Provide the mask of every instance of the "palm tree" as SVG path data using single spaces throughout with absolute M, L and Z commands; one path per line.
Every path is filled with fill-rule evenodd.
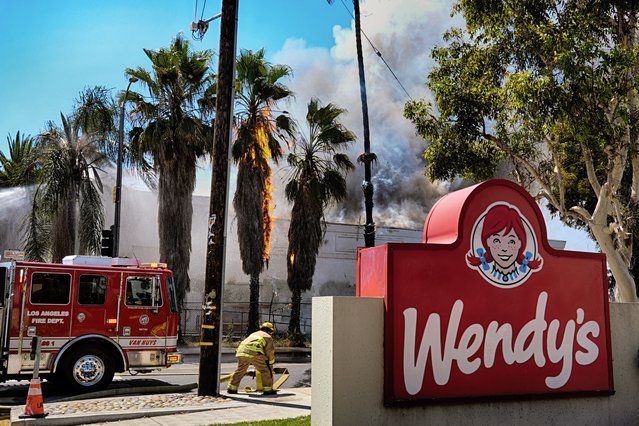
M 355 135 L 340 124 L 339 118 L 346 111 L 332 104 L 321 106 L 317 99 L 310 100 L 306 117 L 308 132 L 300 137 L 293 146 L 287 160 L 292 171 L 285 188 L 286 197 L 293 205 L 288 236 L 289 244 L 287 255 L 287 282 L 292 294 L 292 308 L 288 331 L 291 339 L 297 344 L 301 339 L 300 318 L 301 293 L 311 288 L 318 252 L 322 242 L 324 212 L 331 204 L 345 198 L 347 191 L 345 176 L 354 167 L 347 155 L 339 152 L 347 148 L 349 144 L 355 140 Z
M 238 167 L 237 186 L 233 204 L 237 216 L 238 238 L 243 271 L 250 276 L 250 298 L 248 324 L 248 333 L 257 330 L 259 321 L 259 293 L 260 289 L 259 276 L 269 259 L 271 233 L 272 229 L 271 216 L 271 170 L 269 159 L 277 163 L 283 154 L 280 144 L 291 136 L 293 131 L 293 122 L 286 114 L 274 116 L 273 109 L 275 102 L 288 98 L 293 93 L 279 81 L 291 74 L 290 68 L 283 65 L 273 65 L 265 61 L 263 48 L 256 52 L 242 50 L 237 61 L 236 100 L 237 136 L 232 148 L 232 156 Z
M 75 102 L 73 114 L 69 117 L 61 113 L 62 128 L 49 121 L 45 131 L 38 135 L 38 142 L 41 147 L 42 170 L 39 176 L 39 184 L 34 196 L 32 212 L 26 220 L 25 255 L 32 260 L 43 261 L 49 258 L 54 262 L 60 262 L 66 254 L 94 254 L 100 251 L 101 231 L 104 225 L 104 214 L 101 200 L 102 184 L 98 172 L 102 166 L 110 163 L 105 148 L 113 143 L 114 119 L 114 106 L 108 90 L 102 87 L 86 88 Z
M 8 158 L 4 153 L 0 152 L 0 187 L 7 187 L 31 185 L 37 182 L 39 166 L 38 157 L 38 152 L 35 139 L 28 135 L 21 135 L 18 130 L 14 138 L 7 136 L 7 143 L 9 150 Z
M 353 0 L 357 57 L 359 74 L 360 92 L 362 108 L 364 147 L 364 153 L 358 157 L 358 162 L 364 164 L 364 170 L 365 174 L 364 178 L 363 189 L 365 200 L 365 214 L 366 222 L 364 230 L 365 247 L 373 247 L 375 244 L 375 226 L 372 215 L 373 209 L 373 203 L 374 187 L 371 178 L 371 164 L 377 160 L 376 154 L 370 151 L 370 135 L 368 115 L 367 96 L 361 38 L 361 26 L 359 0 Z M 332 4 L 334 0 L 327 0 L 328 4 Z
M 148 97 L 134 91 L 128 92 L 127 99 L 134 102 L 133 115 L 137 117 L 139 126 L 133 128 L 130 135 L 129 157 L 147 177 L 147 171 L 153 176 L 147 182 L 158 189 L 158 212 L 160 261 L 168 264 L 174 273 L 178 305 L 182 306 L 186 294 L 190 288 L 189 269 L 191 245 L 192 209 L 192 195 L 196 181 L 197 159 L 211 153 L 212 137 L 209 112 L 214 105 L 214 77 L 209 70 L 212 51 L 190 51 L 188 41 L 178 37 L 173 40 L 168 48 L 162 48 L 157 51 L 143 49 L 152 64 L 151 72 L 141 67 L 126 70 L 127 77 L 136 77 L 148 90 Z

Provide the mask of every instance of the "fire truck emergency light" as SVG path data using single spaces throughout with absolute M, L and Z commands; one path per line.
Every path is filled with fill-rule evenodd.
M 152 262 L 150 263 L 143 263 L 140 265 L 141 267 L 157 269 L 167 269 L 168 267 L 167 263 Z

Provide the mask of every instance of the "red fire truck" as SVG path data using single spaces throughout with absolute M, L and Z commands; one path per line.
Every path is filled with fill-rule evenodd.
M 178 313 L 172 273 L 164 265 L 139 263 L 134 259 L 82 256 L 68 256 L 59 264 L 16 262 L 0 263 L 0 317 L 2 324 L 0 331 L 0 380 L 30 378 L 35 366 L 31 356 L 33 336 L 41 337 L 41 353 L 39 367 L 43 377 L 56 381 L 76 393 L 103 389 L 111 382 L 115 372 L 149 372 L 181 362 L 181 354 L 177 351 Z

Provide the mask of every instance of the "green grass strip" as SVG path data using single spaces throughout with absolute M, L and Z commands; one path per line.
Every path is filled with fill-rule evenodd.
M 271 420 L 255 421 L 235 423 L 226 426 L 309 426 L 311 423 L 311 419 L 310 415 L 308 416 L 303 416 L 289 419 Z M 219 424 L 213 424 L 209 426 L 221 425 Z

